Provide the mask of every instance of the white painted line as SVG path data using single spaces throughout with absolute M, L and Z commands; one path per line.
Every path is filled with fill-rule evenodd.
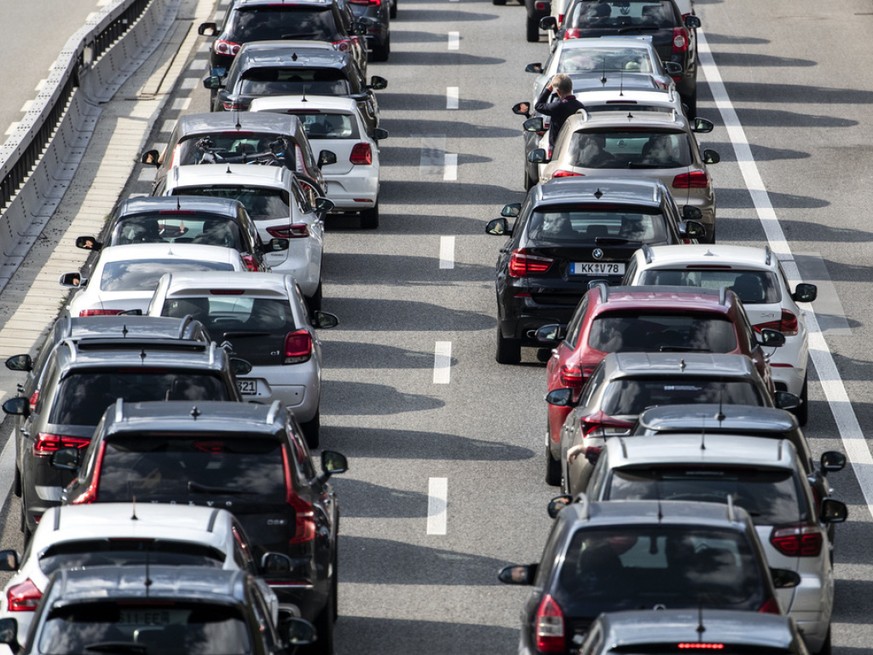
M 194 77 L 185 77 L 180 80 L 179 85 L 180 90 L 191 90 L 197 87 L 200 81 L 200 80 Z
M 703 31 L 698 29 L 698 47 L 701 66 L 734 148 L 738 164 L 771 248 L 779 257 L 789 281 L 794 284 L 801 281 L 797 265 L 759 172 L 742 125 L 729 97 Z M 803 309 L 809 333 L 809 352 L 831 410 L 844 447 L 864 496 L 869 512 L 873 514 L 873 458 L 828 345 L 820 329 L 814 308 Z
M 444 160 L 444 168 L 443 181 L 456 181 L 458 178 L 458 154 L 454 153 L 446 153 Z
M 446 109 L 459 109 L 459 87 L 451 86 L 447 87 L 446 96 Z
M 190 105 L 191 101 L 191 97 L 187 97 L 183 98 L 179 98 L 173 101 L 170 108 L 174 111 L 183 111 L 187 110 Z
M 434 355 L 433 384 L 449 384 L 451 373 L 451 361 L 452 343 L 449 341 L 437 341 L 435 344 Z
M 428 498 L 427 535 L 445 535 L 447 532 L 447 478 L 438 478 L 430 477 L 428 484 Z
M 454 259 L 455 243 L 455 236 L 440 236 L 439 263 L 439 269 L 453 269 L 455 263 Z
M 0 498 L 5 499 L 4 504 L 9 501 L 15 465 L 15 436 L 11 434 L 0 454 L 0 470 L 11 473 L 8 475 L 0 476 Z M 1 395 L 5 396 L 5 393 Z
M 459 50 L 460 44 L 460 35 L 458 31 L 449 31 L 448 34 L 448 50 Z

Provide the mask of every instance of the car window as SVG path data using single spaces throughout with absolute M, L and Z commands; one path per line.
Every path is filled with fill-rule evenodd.
M 125 538 L 107 538 L 70 541 L 52 544 L 39 554 L 39 568 L 47 577 L 60 568 L 69 569 L 93 566 L 124 566 L 141 565 L 147 562 L 151 565 L 198 566 L 221 569 L 225 560 L 225 553 L 209 546 L 192 542 L 127 537 Z
M 359 135 L 357 127 L 357 122 L 352 115 L 343 112 L 322 110 L 315 112 L 301 111 L 294 110 L 293 113 L 298 116 L 308 137 L 313 140 L 324 139 L 358 139 Z
M 720 353 L 730 353 L 738 347 L 735 327 L 725 316 L 718 314 L 685 312 L 653 313 L 635 311 L 631 312 L 605 312 L 598 315 L 592 322 L 589 334 L 588 345 L 601 352 L 645 352 L 696 351 Z
M 650 73 L 654 71 L 653 63 L 650 58 L 648 50 L 640 48 L 564 48 L 561 52 L 557 67 L 557 72 L 571 74 L 621 72 Z
M 89 645 L 110 642 L 141 643 L 145 652 L 162 653 L 197 653 L 201 655 L 218 655 L 224 653 L 248 653 L 253 651 L 245 619 L 239 608 L 222 604 L 176 602 L 171 600 L 162 601 L 159 608 L 147 600 L 139 601 L 68 603 L 52 607 L 39 634 L 39 652 L 57 655 L 78 655 L 91 651 Z
M 581 27 L 599 29 L 611 29 L 631 26 L 662 29 L 671 28 L 679 24 L 672 0 L 648 0 L 642 1 L 612 0 L 583 0 L 575 5 L 574 10 L 568 18 L 567 27 Z
M 173 195 L 191 195 L 234 199 L 240 201 L 254 221 L 281 218 L 287 218 L 290 214 L 289 193 L 284 189 L 264 187 L 225 185 L 206 185 L 208 186 L 178 187 L 173 190 Z
M 243 43 L 250 41 L 301 39 L 324 41 L 332 41 L 337 33 L 332 13 L 328 10 L 313 9 L 290 4 L 286 6 L 273 4 L 238 8 L 230 12 L 230 22 L 227 28 L 228 40 Z
M 644 379 L 621 379 L 610 382 L 604 393 L 602 404 L 602 411 L 609 415 L 637 415 L 649 407 L 661 405 L 704 403 L 744 404 L 760 406 L 764 404 L 756 385 L 745 381 L 725 381 L 704 378 Z
M 304 93 L 310 95 L 345 96 L 351 93 L 350 85 L 343 71 L 331 68 L 317 68 L 313 69 L 293 68 L 253 68 L 243 73 L 236 90 L 239 94 L 258 96 L 285 95 L 298 95 Z
M 603 383 L 605 375 L 603 366 L 598 366 L 591 378 L 583 389 L 579 404 L 580 407 L 588 406 L 592 401 L 593 397 L 600 388 Z
M 100 280 L 100 290 L 109 292 L 120 291 L 152 291 L 157 288 L 158 282 L 163 274 L 178 271 L 233 271 L 233 265 L 227 262 L 214 262 L 198 260 L 187 260 L 186 259 L 155 259 L 136 261 L 122 261 L 106 262 L 102 269 Z
M 284 148 L 282 137 L 276 134 L 239 131 L 235 132 L 191 135 L 179 143 L 174 165 L 191 165 L 221 163 L 245 163 L 254 156 L 277 152 L 281 152 Z
M 191 243 L 227 247 L 243 251 L 243 238 L 239 225 L 231 218 L 193 212 L 160 214 L 127 217 L 120 220 L 115 227 L 107 245 L 121 245 L 141 243 Z
M 664 224 L 664 219 L 656 207 L 645 211 L 629 208 L 625 211 L 619 206 L 607 211 L 556 207 L 551 206 L 536 209 L 532 214 L 528 223 L 527 232 L 530 239 L 553 242 L 593 240 L 599 237 L 608 237 L 644 243 L 661 243 L 667 240 Z
M 766 271 L 735 269 L 697 269 L 690 266 L 679 268 L 665 268 L 649 269 L 642 272 L 638 284 L 643 285 L 669 285 L 692 286 L 716 289 L 724 287 L 731 289 L 746 304 L 776 303 L 780 301 L 778 282 L 774 273 Z
M 160 315 L 179 318 L 189 315 L 203 322 L 210 334 L 217 335 L 230 332 L 271 333 L 286 333 L 297 329 L 288 299 L 276 298 L 259 298 L 250 296 L 222 295 L 178 297 L 174 296 L 166 299 Z
M 589 301 L 588 302 L 589 295 L 587 292 L 575 309 L 574 314 L 567 329 L 567 335 L 565 339 L 566 344 L 572 348 L 576 348 L 583 320 L 587 313 Z
M 691 146 L 686 132 L 642 129 L 614 130 L 606 132 L 586 131 L 577 131 L 571 135 L 566 154 L 572 166 L 588 168 L 670 168 L 687 167 L 693 163 Z

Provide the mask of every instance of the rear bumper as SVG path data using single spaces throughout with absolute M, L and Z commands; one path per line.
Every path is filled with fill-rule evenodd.
M 346 211 L 359 211 L 372 208 L 377 203 L 379 192 L 379 169 L 369 166 L 354 166 L 348 174 L 338 175 L 325 175 L 328 198 L 335 203 L 335 210 Z
M 297 419 L 302 422 L 310 421 L 318 410 L 320 398 L 320 368 L 313 359 L 300 364 L 290 364 L 282 366 L 254 366 L 252 371 L 239 380 L 258 380 L 258 394 L 243 395 L 244 400 L 268 403 L 278 400 L 285 406 L 293 411 Z

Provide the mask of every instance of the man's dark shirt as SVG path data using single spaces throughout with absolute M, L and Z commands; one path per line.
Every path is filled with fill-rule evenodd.
M 546 115 L 551 117 L 551 123 L 549 131 L 549 143 L 550 149 L 553 149 L 557 137 L 567 118 L 576 113 L 579 109 L 583 109 L 584 105 L 572 94 L 552 102 L 547 102 L 552 91 L 548 90 L 548 84 L 541 93 L 534 107 L 535 111 L 541 114 Z

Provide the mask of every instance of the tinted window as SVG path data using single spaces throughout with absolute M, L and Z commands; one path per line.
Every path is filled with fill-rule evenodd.
M 157 288 L 158 282 L 161 276 L 166 273 L 180 271 L 230 271 L 234 270 L 230 263 L 179 259 L 168 260 L 124 261 L 108 262 L 104 265 L 100 280 L 100 290 L 105 291 L 152 291 Z
M 164 655 L 187 655 L 194 652 L 200 655 L 216 655 L 230 653 L 250 653 L 252 647 L 244 617 L 238 608 L 206 603 L 178 603 L 163 600 L 160 604 L 139 602 L 99 602 L 56 607 L 51 610 L 39 636 L 39 652 L 57 655 L 79 655 L 91 651 L 88 646 L 105 642 L 124 642 L 142 644 L 146 653 L 160 653 Z M 123 649 L 125 653 L 135 651 Z
M 238 200 L 242 203 L 253 220 L 268 220 L 278 218 L 286 218 L 290 216 L 289 193 L 282 189 L 263 187 L 248 187 L 213 185 L 206 186 L 177 188 L 173 190 L 173 195 L 192 195 L 233 199 Z
M 219 133 L 206 136 L 200 135 L 185 139 L 180 142 L 176 153 L 175 165 L 192 165 L 228 162 L 233 163 L 244 163 L 254 155 L 263 155 L 269 153 L 279 154 L 283 152 L 285 145 L 280 137 L 274 134 L 246 132 L 232 132 L 230 133 Z
M 606 498 L 613 500 L 647 499 L 680 500 L 725 503 L 728 495 L 732 496 L 735 503 L 746 510 L 756 524 L 768 525 L 805 520 L 807 515 L 801 505 L 802 495 L 798 495 L 797 482 L 791 470 L 755 470 L 742 468 L 706 469 L 682 467 L 673 469 L 660 467 L 656 469 L 614 469 L 606 491 Z
M 120 397 L 126 402 L 173 400 L 229 400 L 223 380 L 218 374 L 208 373 L 146 369 L 135 368 L 106 371 L 89 370 L 70 374 L 60 382 L 49 419 L 50 423 L 81 425 L 96 425 L 107 408 Z
M 293 111 L 298 116 L 307 135 L 311 139 L 322 139 L 326 138 L 337 139 L 358 139 L 357 122 L 353 116 L 347 113 L 320 111 L 316 113 L 310 113 Z
M 47 576 L 60 568 L 70 569 L 91 566 L 120 566 L 141 565 L 147 562 L 151 565 L 202 566 L 221 569 L 225 560 L 225 554 L 212 548 L 195 543 L 148 539 L 144 540 L 125 538 L 123 539 L 98 539 L 59 543 L 49 546 L 39 558 L 39 567 Z
M 600 73 L 624 71 L 633 72 L 651 73 L 655 71 L 655 67 L 651 61 L 648 50 L 640 48 L 589 48 L 566 48 L 562 50 L 560 59 L 558 63 L 557 72 L 572 74 L 589 72 Z
M 613 131 L 603 133 L 588 131 L 575 132 L 571 135 L 568 152 L 571 165 L 579 167 L 598 168 L 669 168 L 686 167 L 692 164 L 692 152 L 688 136 L 683 132 L 641 130 Z
M 673 313 L 653 314 L 636 312 L 632 313 L 609 312 L 601 314 L 593 320 L 589 334 L 589 346 L 602 352 L 661 351 L 697 351 L 727 353 L 737 349 L 736 333 L 732 323 L 722 316 L 715 314 Z
M 286 69 L 256 68 L 245 72 L 239 83 L 237 93 L 255 96 L 288 95 L 296 95 L 304 93 L 311 95 L 343 96 L 351 93 L 348 81 L 342 71 L 330 68 L 318 69 L 302 69 L 298 68 Z
M 764 404 L 756 386 L 749 382 L 730 381 L 726 382 L 718 380 L 685 378 L 677 380 L 649 379 L 624 379 L 611 382 L 604 393 L 602 408 L 605 413 L 611 415 L 637 415 L 649 407 L 660 405 L 703 403 L 746 404 L 760 406 Z
M 110 245 L 121 245 L 141 243 L 190 243 L 219 246 L 242 250 L 242 236 L 238 224 L 231 218 L 191 212 L 183 214 L 138 216 L 124 218 L 118 222 L 110 238 Z
M 292 6 L 282 7 L 273 5 L 269 6 L 240 8 L 232 12 L 228 33 L 230 40 L 242 43 L 249 41 L 300 39 L 327 41 L 333 40 L 337 33 L 331 10 L 318 10 Z
M 780 292 L 775 274 L 767 271 L 754 271 L 731 269 L 715 269 L 697 270 L 696 269 L 652 269 L 643 271 L 637 284 L 642 285 L 668 285 L 693 286 L 716 289 L 726 287 L 734 291 L 745 304 L 776 303 L 780 301 Z
M 644 211 L 633 209 L 623 211 L 621 207 L 616 207 L 609 211 L 601 211 L 555 207 L 549 207 L 535 210 L 530 217 L 527 230 L 528 238 L 552 242 L 569 241 L 574 242 L 592 240 L 598 237 L 610 237 L 645 243 L 666 242 L 666 235 L 663 216 L 655 209 Z
M 629 2 L 625 0 L 584 0 L 577 4 L 567 26 L 606 29 L 634 26 L 649 28 L 669 28 L 679 25 L 675 13 L 672 0 L 646 0 L 642 2 Z
M 231 496 L 244 500 L 281 500 L 285 498 L 285 481 L 282 448 L 279 440 L 259 438 L 255 436 L 217 438 L 209 433 L 195 436 L 155 434 L 116 437 L 106 442 L 98 493 L 101 502 L 125 501 L 134 496 L 148 498 L 153 501 L 164 499 L 203 501 L 219 496 Z
M 174 297 L 166 300 L 160 315 L 180 318 L 190 314 L 205 324 L 209 333 L 218 334 L 236 330 L 244 331 L 287 332 L 296 328 L 289 300 L 273 298 L 255 298 L 248 296 L 221 295 L 217 296 L 180 298 Z

